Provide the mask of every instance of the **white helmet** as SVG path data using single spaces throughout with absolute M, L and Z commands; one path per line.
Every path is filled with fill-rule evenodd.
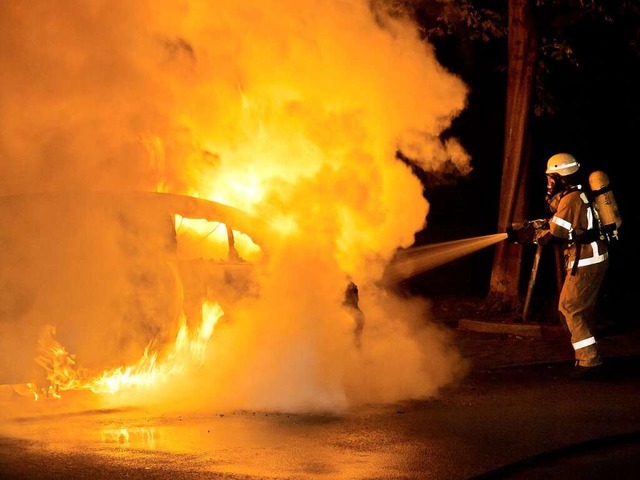
M 579 170 L 580 165 L 575 158 L 575 157 L 567 153 L 558 153 L 549 158 L 547 165 L 546 174 L 558 174 L 561 176 L 566 176 L 574 173 Z

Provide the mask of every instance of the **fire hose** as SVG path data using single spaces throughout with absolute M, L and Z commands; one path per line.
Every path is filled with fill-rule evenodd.
M 537 245 L 536 251 L 534 257 L 523 308 L 522 320 L 527 321 L 529 314 L 532 295 L 535 283 L 543 245 L 537 243 L 536 238 L 537 232 L 548 227 L 548 221 L 545 219 L 537 219 L 535 220 L 526 220 L 520 224 L 516 223 L 507 228 L 508 239 L 516 244 Z
M 531 272 L 530 276 L 523 308 L 522 319 L 525 323 L 528 318 L 533 289 L 536 279 L 538 267 L 542 251 L 542 245 L 538 244 L 536 250 L 534 258 Z

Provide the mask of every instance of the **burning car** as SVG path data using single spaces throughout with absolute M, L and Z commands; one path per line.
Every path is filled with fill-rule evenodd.
M 114 388 L 104 380 L 113 376 L 101 375 L 102 383 L 90 381 L 92 373 L 122 365 L 133 365 L 127 375 L 138 374 L 158 365 L 157 353 L 169 349 L 172 356 L 181 348 L 194 352 L 196 342 L 206 342 L 214 324 L 205 322 L 215 322 L 224 315 L 229 316 L 235 302 L 244 297 L 259 295 L 252 275 L 264 256 L 265 223 L 249 214 L 224 204 L 188 196 L 164 193 L 109 193 L 83 192 L 20 195 L 0 199 L 0 216 L 5 227 L 1 232 L 0 307 L 0 384 L 13 387 L 13 391 L 31 391 L 34 395 L 57 394 L 60 389 L 89 388 Z

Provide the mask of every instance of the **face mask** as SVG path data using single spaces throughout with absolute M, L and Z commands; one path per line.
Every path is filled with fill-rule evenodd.
M 561 192 L 559 192 L 549 198 L 547 195 L 547 201 L 548 207 L 551 213 L 556 213 L 558 208 L 558 206 L 562 197 Z
M 554 213 L 557 211 L 558 205 L 561 198 L 561 194 L 565 187 L 565 184 L 559 176 L 553 174 L 551 175 L 547 175 L 547 186 L 545 198 L 551 212 Z
M 556 193 L 560 192 L 559 191 L 557 187 L 559 183 L 556 180 L 553 175 L 548 175 L 546 176 L 547 180 L 547 185 L 545 199 L 546 202 L 549 203 Z

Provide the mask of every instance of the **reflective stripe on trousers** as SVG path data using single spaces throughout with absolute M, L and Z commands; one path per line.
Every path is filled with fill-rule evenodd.
M 595 337 L 592 336 L 588 338 L 577 342 L 572 343 L 574 350 L 578 350 L 585 347 L 596 344 L 596 342 Z
M 558 308 L 565 320 L 571 335 L 571 342 L 573 346 L 576 360 L 580 366 L 596 366 L 602 362 L 599 352 L 598 344 L 593 334 L 595 306 L 597 302 L 600 287 L 608 265 L 608 261 L 577 268 L 575 275 L 568 274 L 565 278 L 559 298 Z

